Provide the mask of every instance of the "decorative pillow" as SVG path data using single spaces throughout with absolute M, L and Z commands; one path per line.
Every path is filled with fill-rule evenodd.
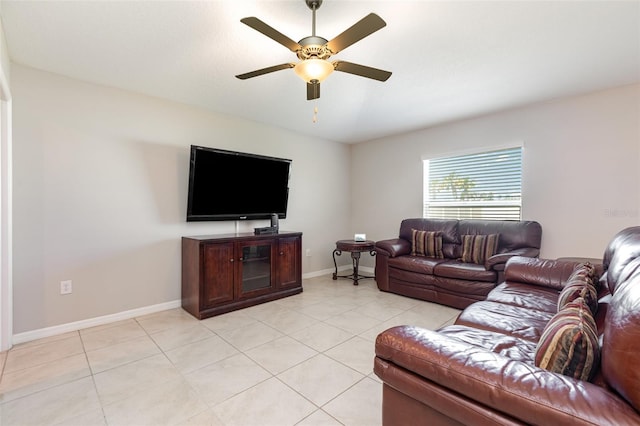
M 442 250 L 442 233 L 440 232 L 420 231 L 412 228 L 412 236 L 411 255 L 418 256 L 422 256 L 438 258 L 444 258 Z
M 569 281 L 575 278 L 581 278 L 586 279 L 597 289 L 599 282 L 598 275 L 595 266 L 589 262 L 585 262 L 577 265 L 572 272 L 568 280 Z
M 480 264 L 484 264 L 486 259 L 494 255 L 497 249 L 498 244 L 499 234 L 492 234 L 488 235 L 462 235 L 462 256 L 461 258 L 462 262 Z
M 557 306 L 559 311 L 563 309 L 567 304 L 574 301 L 581 297 L 589 308 L 592 315 L 596 314 L 598 307 L 598 297 L 596 287 L 594 286 L 592 281 L 585 276 L 576 276 L 568 281 L 560 293 Z
M 589 380 L 597 369 L 600 358 L 600 350 L 596 326 L 590 311 L 583 299 L 579 298 L 569 303 L 551 319 L 544 329 L 535 351 L 535 365 L 555 373 L 566 375 L 581 380 Z

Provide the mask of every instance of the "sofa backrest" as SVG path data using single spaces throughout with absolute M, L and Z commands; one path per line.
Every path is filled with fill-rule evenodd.
M 571 275 L 576 265 L 576 262 L 566 262 L 557 260 L 514 256 L 507 261 L 505 269 L 505 281 L 531 284 L 554 289 L 559 291 L 563 289 L 568 279 Z
M 534 221 L 506 221 L 484 220 L 460 220 L 414 218 L 403 220 L 400 227 L 399 238 L 411 241 L 411 229 L 442 232 L 443 240 L 443 255 L 448 258 L 457 258 L 461 256 L 461 235 L 480 235 L 499 234 L 497 254 L 509 252 L 521 248 L 533 248 L 540 249 L 542 232 L 541 225 Z
M 616 235 L 605 251 L 604 261 L 606 270 L 606 282 L 612 294 L 605 320 L 601 356 L 601 370 L 606 383 L 640 411 L 640 344 L 640 226 L 625 229 Z
M 613 295 L 615 287 L 621 278 L 622 272 L 630 261 L 640 256 L 640 227 L 637 226 L 624 229 L 615 235 L 605 250 L 603 257 L 603 268 L 605 273 L 602 280 L 609 288 L 609 290 Z
M 434 232 L 437 231 L 442 232 L 443 244 L 443 253 L 446 258 L 455 258 L 456 247 L 461 244 L 458 232 L 458 220 L 435 219 L 413 218 L 402 220 L 398 237 L 410 241 L 412 240 L 412 229 Z
M 458 228 L 460 235 L 477 235 L 500 234 L 497 254 L 501 253 L 529 247 L 540 249 L 541 244 L 542 230 L 541 226 L 538 222 L 532 221 L 505 221 L 471 220 L 460 220 Z

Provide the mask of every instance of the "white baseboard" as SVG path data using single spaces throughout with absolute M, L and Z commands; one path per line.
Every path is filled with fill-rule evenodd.
M 313 278 L 325 275 L 332 274 L 336 271 L 334 268 L 326 269 L 307 273 L 302 275 L 302 278 L 305 279 Z M 359 272 L 363 272 L 373 274 L 375 269 L 372 267 L 359 266 Z M 338 267 L 338 272 L 348 271 L 352 270 L 352 265 L 344 265 Z
M 133 318 L 162 311 L 181 307 L 181 300 L 175 300 L 173 301 L 134 309 L 117 313 L 44 328 L 16 334 L 12 335 L 12 344 L 19 344 L 42 338 L 49 337 L 73 331 L 76 331 L 96 326 L 108 324 L 114 322 Z M 303 274 L 301 278 L 306 279 L 318 277 L 324 275 L 331 274 L 336 270 L 333 268 Z M 352 269 L 352 265 L 344 265 L 337 268 L 339 272 Z M 362 272 L 373 273 L 374 269 L 370 267 L 359 267 Z
M 329 268 L 331 269 L 326 269 L 302 274 L 302 278 L 304 279 L 308 279 L 317 277 L 334 273 L 335 269 L 333 268 Z M 342 266 L 338 268 L 339 271 L 346 270 L 348 266 Z
M 174 301 L 143 307 L 108 315 L 88 319 L 59 325 L 30 331 L 12 335 L 12 344 L 17 344 L 74 331 L 137 317 L 166 310 L 173 309 L 181 307 L 181 300 L 174 300 Z

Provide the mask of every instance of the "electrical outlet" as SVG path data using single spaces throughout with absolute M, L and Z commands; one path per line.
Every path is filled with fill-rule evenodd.
M 72 281 L 70 280 L 60 281 L 60 293 L 61 295 L 70 294 L 72 293 Z
M 306 249 L 306 257 L 311 257 L 311 249 Z

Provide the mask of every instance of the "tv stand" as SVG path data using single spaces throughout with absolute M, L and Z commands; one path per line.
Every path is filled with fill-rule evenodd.
M 251 233 L 242 233 L 187 237 L 182 237 L 182 307 L 198 319 L 202 319 L 292 295 L 302 292 L 301 263 L 301 232 L 281 232 L 277 234 L 255 235 Z

